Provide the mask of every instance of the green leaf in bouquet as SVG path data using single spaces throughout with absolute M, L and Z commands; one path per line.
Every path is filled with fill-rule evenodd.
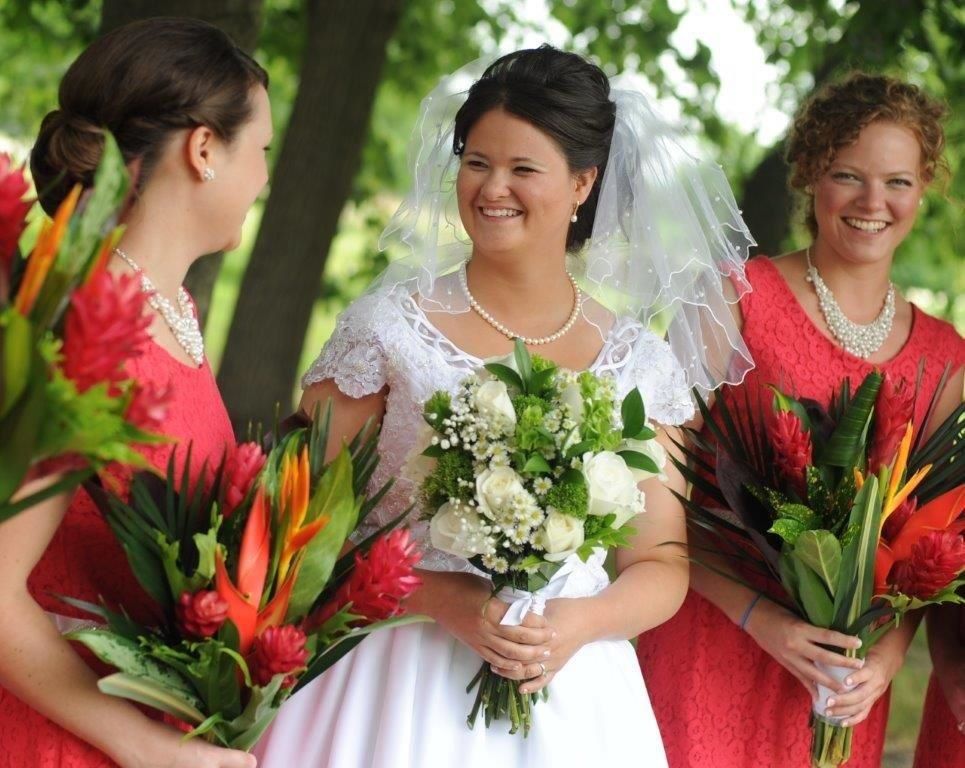
M 926 599 L 902 594 L 895 595 L 887 594 L 879 597 L 888 603 L 890 609 L 901 615 L 909 611 L 917 610 L 932 605 L 945 603 L 956 604 L 965 604 L 965 595 L 960 593 L 965 585 L 965 578 L 958 578 L 937 593 Z
M 542 455 L 534 453 L 526 457 L 524 464 L 520 470 L 521 474 L 536 475 L 551 473 L 552 468 L 547 461 Z
M 849 528 L 854 528 L 857 532 L 843 547 L 840 574 L 840 586 L 835 595 L 833 628 L 842 630 L 850 626 L 860 616 L 870 603 L 874 584 L 874 564 L 880 529 L 881 498 L 877 476 L 870 475 L 855 497 L 849 521 Z
M 803 404 L 795 398 L 790 397 L 774 386 L 772 384 L 769 388 L 773 391 L 775 409 L 786 412 L 792 412 L 800 421 L 804 430 L 811 431 L 811 420 Z
M 781 537 L 787 544 L 794 545 L 801 534 L 808 530 L 807 525 L 795 519 L 787 518 L 776 519 L 768 531 Z
M 150 524 L 138 510 L 112 495 L 98 482 L 89 482 L 84 486 L 104 517 L 124 550 L 131 568 L 138 582 L 166 613 L 170 611 L 174 601 L 155 536 L 156 527 Z M 132 494 L 136 485 L 136 480 L 132 485 Z
M 646 415 L 644 403 L 641 393 L 637 387 L 633 387 L 624 399 L 621 406 L 621 415 L 623 423 L 622 438 L 641 439 L 639 435 L 646 426 Z
M 519 338 L 514 340 L 514 359 L 521 379 L 523 384 L 523 390 L 529 393 L 533 370 L 532 361 L 529 353 L 525 345 Z
M 799 601 L 805 612 L 808 622 L 816 626 L 827 628 L 831 626 L 834 614 L 834 603 L 820 576 L 803 560 L 798 556 L 796 551 L 792 551 L 790 559 L 795 574 Z
M 164 686 L 151 679 L 122 673 L 115 673 L 99 680 L 97 684 L 100 691 L 106 694 L 130 700 L 164 712 L 184 722 L 194 724 L 203 722 L 206 718 L 191 699 L 178 691 Z
M 353 629 L 351 633 L 337 640 L 326 648 L 318 652 L 306 671 L 299 679 L 292 691 L 296 693 L 332 666 L 350 651 L 356 647 L 366 636 L 378 630 L 396 628 L 412 624 L 433 621 L 429 617 L 421 615 L 405 615 L 384 620 L 359 628 Z
M 140 644 L 112 631 L 103 629 L 82 629 L 65 634 L 66 639 L 80 643 L 86 647 L 103 662 L 134 678 L 148 680 L 178 695 L 192 706 L 200 708 L 201 702 L 191 684 L 172 668 L 157 661 L 142 648 Z
M 810 506 L 822 521 L 827 521 L 832 517 L 833 509 L 833 501 L 831 493 L 819 468 L 809 464 L 806 468 L 807 499 Z
M 826 464 L 851 472 L 853 467 L 859 466 L 864 453 L 872 414 L 882 380 L 882 375 L 876 371 L 871 371 L 851 398 L 821 455 L 815 457 L 815 464 Z
M 495 378 L 504 383 L 507 387 L 516 389 L 521 392 L 525 392 L 524 384 L 518 373 L 510 367 L 500 363 L 487 363 L 483 367 L 492 374 Z
M 194 674 L 194 685 L 204 703 L 203 711 L 222 713 L 228 719 L 235 717 L 241 712 L 241 692 L 239 674 L 240 669 L 249 681 L 247 665 L 239 653 L 218 640 L 209 639 L 194 645 L 195 652 L 198 654 L 197 661 L 190 666 Z
M 34 333 L 31 323 L 12 307 L 8 307 L 0 313 L 0 420 L 7 414 L 13 405 L 21 396 L 32 378 Z
M 225 722 L 222 729 L 226 736 L 225 746 L 244 751 L 251 750 L 271 723 L 285 699 L 290 695 L 290 690 L 282 688 L 286 675 L 278 674 L 265 686 L 256 686 L 252 688 L 249 700 L 241 714 L 229 722 Z
M 73 276 L 79 276 L 97 251 L 101 241 L 115 225 L 116 216 L 129 187 L 129 177 L 123 157 L 113 136 L 105 132 L 103 150 L 99 164 L 94 174 L 93 187 L 72 219 L 70 229 L 57 257 L 57 269 Z
M 285 621 L 291 621 L 305 616 L 329 580 L 343 544 L 356 525 L 360 506 L 352 490 L 352 463 L 348 452 L 344 447 L 322 476 L 310 501 L 305 521 L 309 522 L 324 514 L 329 521 L 307 546 L 293 589 Z
M 965 483 L 965 402 L 958 405 L 932 433 L 926 441 L 922 437 L 923 430 L 919 430 L 918 437 L 919 447 L 910 454 L 907 471 L 909 476 L 930 463 L 931 469 L 916 489 L 915 494 L 921 506 L 950 490 Z
M 62 595 L 56 595 L 59 600 L 80 610 L 100 617 L 110 631 L 133 642 L 137 643 L 140 637 L 148 632 L 142 625 L 134 621 L 124 612 L 118 612 L 112 611 L 105 606 L 96 604 Z
M 794 544 L 794 556 L 800 560 L 820 576 L 832 598 L 836 593 L 840 573 L 842 554 L 841 545 L 835 536 L 826 530 L 809 530 L 800 534 Z
M 0 523 L 22 511 L 60 494 L 72 491 L 92 476 L 94 470 L 87 468 L 65 474 L 56 482 L 26 496 L 18 498 L 17 502 L 0 502 Z
M 651 473 L 655 475 L 660 474 L 660 469 L 652 458 L 640 452 L 631 450 L 622 450 L 617 453 L 624 461 L 628 467 Z
M 583 440 L 569 447 L 566 451 L 565 456 L 568 458 L 581 457 L 585 452 L 594 450 L 597 445 L 597 442 L 593 440 Z
M 351 602 L 341 607 L 316 629 L 312 630 L 310 637 L 316 648 L 327 646 L 340 637 L 349 634 L 352 629 L 352 624 L 364 619 L 364 617 L 351 612 Z
M 21 397 L 0 421 L 0 501 L 7 502 L 20 486 L 34 458 L 39 455 L 51 455 L 38 452 L 38 439 L 47 411 L 47 400 L 45 394 L 43 363 L 36 353 L 31 356 L 30 379 Z
M 534 369 L 529 385 L 529 389 L 532 394 L 543 397 L 548 395 L 552 390 L 552 386 L 558 369 L 554 365 L 537 370 Z
M 779 517 L 789 519 L 795 520 L 805 525 L 806 529 L 812 529 L 818 526 L 821 522 L 819 518 L 808 505 L 790 502 L 785 503 L 781 503 L 776 506 L 776 511 Z

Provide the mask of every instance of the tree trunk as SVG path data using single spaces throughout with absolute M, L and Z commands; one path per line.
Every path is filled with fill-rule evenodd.
M 261 29 L 263 0 L 104 0 L 101 18 L 101 33 L 106 32 L 134 20 L 161 16 L 185 16 L 204 20 L 222 29 L 246 52 L 252 53 L 257 45 Z M 209 309 L 212 291 L 223 261 L 223 254 L 217 253 L 195 262 L 187 275 L 186 284 L 196 302 L 203 327 Z
M 848 66 L 879 71 L 899 55 L 903 39 L 908 34 L 910 25 L 920 24 L 924 6 L 922 0 L 893 0 L 886 6 L 869 1 L 861 4 L 839 41 L 827 49 L 824 60 L 814 73 L 815 91 Z M 758 243 L 756 252 L 775 256 L 781 252 L 790 233 L 793 209 L 793 196 L 788 187 L 789 168 L 784 160 L 785 141 L 773 146 L 747 179 L 741 204 L 745 221 Z
M 320 287 L 329 248 L 360 161 L 375 92 L 380 79 L 387 44 L 398 24 L 403 0 L 309 0 L 307 18 L 307 38 L 300 75 L 300 84 L 275 170 L 273 185 L 242 285 L 219 374 L 219 384 L 238 432 L 252 421 L 268 424 L 277 401 L 287 412 L 308 322 Z

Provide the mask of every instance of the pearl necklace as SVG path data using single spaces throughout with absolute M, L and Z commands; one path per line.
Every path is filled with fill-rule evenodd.
M 895 293 L 893 284 L 889 281 L 889 285 L 882 308 L 877 318 L 867 325 L 858 324 L 852 321 L 843 313 L 830 290 L 824 282 L 810 260 L 810 247 L 806 250 L 807 270 L 806 280 L 813 284 L 818 299 L 819 307 L 832 334 L 846 351 L 865 360 L 879 350 L 891 332 L 895 311 Z
M 181 286 L 178 293 L 178 309 L 172 303 L 158 292 L 157 288 L 137 263 L 118 247 L 113 252 L 130 266 L 140 277 L 141 291 L 147 295 L 147 302 L 161 317 L 171 331 L 176 341 L 196 365 L 201 366 L 204 359 L 204 345 L 199 323 L 189 296 L 185 288 Z
M 543 337 L 526 337 L 509 329 L 498 321 L 479 304 L 469 290 L 466 270 L 467 260 L 459 270 L 459 278 L 462 290 L 470 306 L 481 318 L 506 337 L 512 340 L 518 338 L 525 344 L 535 346 L 544 345 L 556 341 L 570 330 L 575 323 L 579 315 L 581 307 L 581 292 L 572 274 L 567 269 L 566 274 L 572 285 L 574 296 L 573 308 L 567 320 L 561 328 L 554 333 Z

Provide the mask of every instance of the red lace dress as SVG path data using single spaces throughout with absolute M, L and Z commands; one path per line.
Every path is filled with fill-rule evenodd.
M 957 729 L 957 723 L 936 676 L 933 671 L 929 681 L 915 757 L 914 768 L 965 768 L 965 735 Z M 965 643 L 965 608 L 958 606 L 960 652 Z
M 810 763 L 810 698 L 803 686 L 711 603 L 691 590 L 680 610 L 671 620 L 639 637 L 637 652 L 664 742 L 670 768 L 806 768 Z M 756 365 L 743 382 L 753 397 L 767 396 L 766 384 L 773 383 L 794 394 L 827 403 L 841 380 L 850 376 L 855 386 L 874 366 L 846 352 L 827 338 L 811 321 L 779 273 L 765 256 L 749 261 L 746 272 L 754 290 L 741 300 L 744 339 Z M 913 307 L 913 326 L 907 342 L 893 359 L 877 367 L 914 384 L 920 359 L 926 361 L 923 380 L 924 396 L 919 398 L 915 416 L 920 421 L 945 364 L 965 365 L 965 344 L 952 327 Z M 888 707 L 887 693 L 875 706 L 868 720 L 856 727 L 849 768 L 876 768 L 880 765 Z
M 86 492 L 78 491 L 47 549 L 31 575 L 28 585 L 31 595 L 46 611 L 81 618 L 89 618 L 54 598 L 57 593 L 97 603 L 100 595 L 109 596 L 140 618 L 150 617 L 152 601 L 140 588 L 128 566 L 125 555 Z M 183 463 L 187 441 L 193 441 L 190 472 L 196 475 L 205 459 L 219 460 L 226 447 L 234 442 L 231 425 L 209 365 L 194 369 L 179 362 L 154 342 L 146 344 L 144 354 L 127 365 L 133 379 L 171 385 L 172 399 L 160 431 L 176 439 L 179 443 L 150 446 L 143 451 L 154 465 L 165 470 L 173 449 Z M 104 754 L 35 711 L 0 686 L 0 768 L 100 768 L 114 765 Z

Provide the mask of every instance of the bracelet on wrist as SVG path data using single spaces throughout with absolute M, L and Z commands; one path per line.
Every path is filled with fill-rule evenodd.
M 742 631 L 746 631 L 746 626 L 752 611 L 756 604 L 763 596 L 761 592 L 756 592 L 746 608 L 739 623 L 739 627 Z

